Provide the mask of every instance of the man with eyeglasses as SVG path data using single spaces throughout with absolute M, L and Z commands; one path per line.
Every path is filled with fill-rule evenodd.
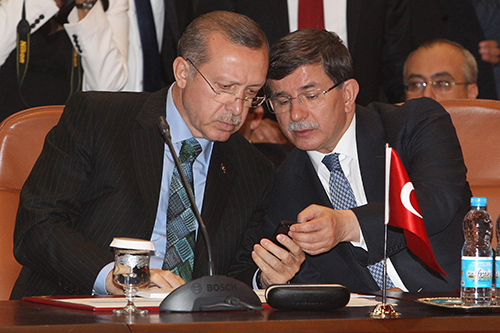
M 273 184 L 273 166 L 237 132 L 251 107 L 256 107 L 265 100 L 256 94 L 265 83 L 268 66 L 268 45 L 264 34 L 256 23 L 243 15 L 226 12 L 211 12 L 193 21 L 179 41 L 179 54 L 173 64 L 176 81 L 172 86 L 153 93 L 77 93 L 68 103 L 59 123 L 47 136 L 45 147 L 22 191 L 15 233 L 15 255 L 23 267 L 11 296 L 15 299 L 32 295 L 49 295 L 123 293 L 112 281 L 113 255 L 109 245 L 114 237 L 128 237 L 152 240 L 157 250 L 151 260 L 151 286 L 164 288 L 175 287 L 208 273 L 206 242 L 198 231 L 198 226 L 168 149 L 157 126 L 159 117 L 164 116 L 169 124 L 172 140 L 184 171 L 192 186 L 196 203 L 205 222 L 212 246 L 215 274 L 235 277 L 251 285 L 257 268 L 251 258 L 252 246 L 260 240 L 260 229 L 266 206 L 265 199 Z M 291 278 L 290 274 L 280 279 L 271 279 L 272 283 Z M 299 266 L 303 258 L 297 246 Z
M 407 59 L 404 66 L 404 76 L 406 96 L 406 100 L 424 96 L 438 100 L 449 99 L 475 99 L 478 95 L 477 76 L 478 78 L 478 69 L 476 61 L 473 55 L 466 49 L 458 43 L 443 39 L 436 39 L 424 44 L 410 54 Z
M 269 103 L 284 133 L 296 147 L 279 168 L 265 222 L 265 234 L 270 237 L 281 221 L 295 221 L 287 235 L 282 235 L 277 239 L 295 254 L 297 250 L 291 244 L 298 245 L 306 254 L 306 259 L 291 283 L 340 283 L 354 292 L 381 290 L 380 271 L 384 242 L 385 147 L 387 143 L 398 152 L 414 186 L 429 238 L 438 262 L 449 277 L 442 276 L 433 271 L 407 249 L 402 229 L 389 228 L 388 241 L 388 288 L 397 288 L 404 291 L 452 291 L 460 286 L 460 252 L 463 242 L 461 222 L 468 209 L 471 194 L 466 178 L 466 171 L 458 140 L 449 116 L 438 103 L 430 99 L 414 99 L 401 106 L 373 102 L 365 108 L 354 103 L 359 87 L 352 77 L 352 59 L 337 34 L 321 30 L 299 30 L 283 38 L 273 45 L 270 52 L 270 66 L 267 83 Z M 276 277 L 280 271 L 274 268 L 287 251 L 272 243 L 263 241 L 254 248 L 254 259 L 262 270 L 261 275 L 263 282 Z

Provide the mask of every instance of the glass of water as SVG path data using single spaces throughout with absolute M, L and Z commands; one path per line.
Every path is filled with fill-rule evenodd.
M 139 288 L 145 288 L 149 286 L 150 280 L 150 273 L 149 264 L 151 251 L 154 251 L 154 244 L 149 241 L 126 238 L 114 238 L 110 246 L 114 248 L 115 258 L 113 276 L 114 282 L 122 287 L 128 302 L 126 306 L 122 309 L 115 309 L 113 312 L 117 314 L 139 314 L 143 315 L 148 313 L 148 311 L 139 309 L 134 305 L 134 299 Z

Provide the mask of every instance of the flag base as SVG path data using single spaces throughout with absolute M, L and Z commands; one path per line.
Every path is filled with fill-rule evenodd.
M 396 318 L 401 316 L 401 313 L 397 312 L 391 304 L 380 303 L 371 311 L 370 311 L 368 315 L 372 318 L 378 318 L 382 319 L 387 318 Z

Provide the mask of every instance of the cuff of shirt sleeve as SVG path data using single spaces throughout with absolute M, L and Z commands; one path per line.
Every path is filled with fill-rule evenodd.
M 358 242 L 350 242 L 353 246 L 362 248 L 363 250 L 368 251 L 368 249 L 361 229 L 359 230 L 360 236 L 360 241 Z
M 113 270 L 114 264 L 114 262 L 110 262 L 112 263 L 107 264 L 99 273 L 95 281 L 93 291 L 94 289 L 94 294 L 100 295 L 104 295 L 108 294 L 106 287 L 106 279 L 109 273 Z
M 159 253 L 155 253 L 155 255 L 150 257 L 150 269 L 162 269 L 163 264 L 164 260 L 163 255 L 162 257 Z
M 253 289 L 262 289 L 260 285 L 260 282 L 256 279 L 260 279 L 260 275 L 261 271 L 260 269 L 257 269 L 253 276 L 252 283 Z

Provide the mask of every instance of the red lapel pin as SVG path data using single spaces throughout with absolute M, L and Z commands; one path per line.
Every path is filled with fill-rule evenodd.
M 225 174 L 226 172 L 226 168 L 222 162 L 221 164 L 221 169 Z

